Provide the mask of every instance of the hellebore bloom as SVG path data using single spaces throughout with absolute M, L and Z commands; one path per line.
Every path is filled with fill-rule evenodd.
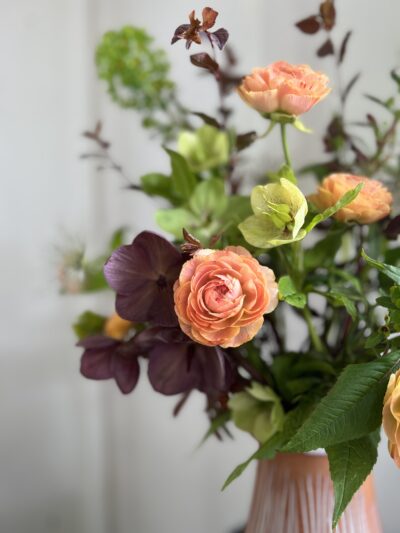
M 306 112 L 330 93 L 331 89 L 327 87 L 328 79 L 323 73 L 317 72 L 307 65 L 292 65 L 283 61 L 278 61 L 264 68 L 254 68 L 251 75 L 246 76 L 238 89 L 238 93 L 245 102 L 253 108 L 264 115 L 278 112 L 296 116 L 300 115 Z
M 294 242 L 303 239 L 307 233 L 302 228 L 308 209 L 307 200 L 298 187 L 285 178 L 280 178 L 280 183 L 273 183 L 263 186 L 256 186 L 251 193 L 251 205 L 254 213 L 238 226 L 240 230 L 248 243 L 258 248 L 270 248 Z
M 384 185 L 377 180 L 362 176 L 358 176 L 344 173 L 335 173 L 325 178 L 319 186 L 316 194 L 309 196 L 309 200 L 316 205 L 318 209 L 324 210 L 332 206 L 347 192 L 353 189 L 362 182 L 363 187 L 355 199 L 337 212 L 332 216 L 337 220 L 341 222 L 349 222 L 353 221 L 362 224 L 371 224 L 388 216 L 391 210 L 391 205 L 393 200 L 392 195 Z
M 136 342 L 139 351 L 147 354 L 149 361 L 148 374 L 151 384 L 155 390 L 165 395 L 172 395 L 186 392 L 193 389 L 197 389 L 207 394 L 217 394 L 229 391 L 238 378 L 236 367 L 226 352 L 218 347 L 206 347 L 192 341 L 178 328 L 163 328 L 155 327 L 144 331 L 136 336 Z
M 178 151 L 187 161 L 192 170 L 196 172 L 204 171 L 227 163 L 229 158 L 229 141 L 226 132 L 221 131 L 214 127 L 206 124 L 193 132 L 189 131 L 185 131 L 181 132 L 178 138 Z
M 122 393 L 127 394 L 131 392 L 136 386 L 139 376 L 140 370 L 138 360 L 138 353 L 133 339 L 127 342 L 103 335 L 87 336 L 76 345 L 85 349 L 81 359 L 81 374 L 88 379 L 97 380 L 104 380 L 114 378 L 118 386 Z
M 245 391 L 233 394 L 229 401 L 228 405 L 232 412 L 232 417 L 233 421 L 237 427 L 252 434 L 260 443 L 264 443 L 277 432 L 282 429 L 284 417 L 284 412 L 279 398 L 271 388 L 255 382 Z
M 116 292 L 116 310 L 122 318 L 135 322 L 149 322 L 156 325 L 169 326 L 177 326 L 177 318 L 174 311 L 173 292 L 173 285 L 178 277 L 184 260 L 181 253 L 168 241 L 155 233 L 144 231 L 134 239 L 131 245 L 122 246 L 114 251 L 104 267 L 104 273 L 108 283 Z
M 206 346 L 238 347 L 252 339 L 262 327 L 264 320 L 264 314 L 272 312 L 278 304 L 278 290 L 273 271 L 267 267 L 261 266 L 245 248 L 229 246 L 223 250 L 200 250 L 194 254 L 193 258 L 185 263 L 174 287 L 175 310 L 182 330 L 192 339 Z

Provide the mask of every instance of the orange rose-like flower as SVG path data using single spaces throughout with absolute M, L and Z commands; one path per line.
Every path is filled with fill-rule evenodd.
M 367 177 L 341 173 L 330 175 L 323 180 L 316 194 L 309 196 L 309 200 L 319 209 L 323 210 L 332 206 L 347 192 L 355 188 L 360 183 L 364 183 L 363 187 L 355 199 L 335 214 L 334 218 L 342 222 L 347 222 L 354 221 L 363 224 L 369 224 L 386 217 L 391 212 L 391 205 L 393 200 L 392 195 L 379 181 Z
M 263 325 L 263 314 L 274 311 L 278 302 L 278 289 L 273 271 L 259 264 L 245 248 L 239 247 L 228 247 L 223 250 L 200 250 L 188 261 L 183 266 L 179 277 L 174 286 L 175 309 L 182 331 L 196 341 L 206 346 L 238 347 L 254 337 Z
M 383 426 L 388 439 L 388 444 L 389 452 L 398 467 L 400 467 L 400 369 L 396 373 L 391 375 L 384 400 L 383 417 Z
M 244 78 L 242 83 L 238 89 L 239 94 L 245 102 L 261 113 L 281 112 L 297 116 L 304 113 L 329 94 L 331 89 L 327 87 L 328 77 L 322 73 L 314 71 L 307 65 L 292 65 L 283 61 L 273 63 L 269 67 L 253 69 L 252 74 Z

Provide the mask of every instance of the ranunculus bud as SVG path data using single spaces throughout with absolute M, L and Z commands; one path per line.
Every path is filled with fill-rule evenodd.
M 276 394 L 270 387 L 254 382 L 246 391 L 234 394 L 230 399 L 228 405 L 232 412 L 232 417 L 233 421 L 237 427 L 252 434 L 260 443 L 264 443 L 277 432 L 282 429 L 284 418 L 284 412 L 279 398 Z
M 391 375 L 384 400 L 383 415 L 383 427 L 388 438 L 388 444 L 389 452 L 398 467 L 400 467 L 400 369 L 397 372 Z
M 302 228 L 308 208 L 306 199 L 298 187 L 285 178 L 281 178 L 279 183 L 271 183 L 264 186 L 256 186 L 251 193 L 251 203 L 254 214 L 239 224 L 239 228 L 248 243 L 259 248 L 270 248 L 294 242 L 303 239 L 307 233 Z
M 237 347 L 251 340 L 262 327 L 264 321 L 263 314 L 272 312 L 278 304 L 278 290 L 273 271 L 259 264 L 245 248 L 229 246 L 223 250 L 199 250 L 192 258 L 183 265 L 179 278 L 174 287 L 175 310 L 182 330 L 188 336 L 201 344 L 209 346 Z
M 297 116 L 306 112 L 330 93 L 331 89 L 327 87 L 328 77 L 322 73 L 313 71 L 308 65 L 292 65 L 283 61 L 273 63 L 269 67 L 253 69 L 252 74 L 245 77 L 238 89 L 239 94 L 244 101 L 262 114 L 267 114 L 279 112 Z
M 189 165 L 195 172 L 199 172 L 213 168 L 227 163 L 229 158 L 229 142 L 227 133 L 209 125 L 205 125 L 193 132 L 189 131 L 185 131 L 181 132 L 178 138 L 178 151 L 187 161 Z
M 124 339 L 124 338 L 132 327 L 133 327 L 133 323 L 120 317 L 117 313 L 115 313 L 109 317 L 105 323 L 104 328 L 104 334 L 109 337 L 120 340 Z
M 350 203 L 335 213 L 334 218 L 342 222 L 349 222 L 353 221 L 362 224 L 369 224 L 382 219 L 389 215 L 393 199 L 391 193 L 379 181 L 363 176 L 341 173 L 337 173 L 326 177 L 318 188 L 317 193 L 309 196 L 309 200 L 320 210 L 324 210 L 332 206 L 347 192 L 355 188 L 360 183 L 364 183 L 363 187 L 355 199 Z

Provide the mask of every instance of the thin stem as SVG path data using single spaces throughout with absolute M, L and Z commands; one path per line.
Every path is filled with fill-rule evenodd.
M 303 310 L 303 315 L 308 327 L 312 343 L 315 349 L 319 352 L 324 352 L 324 347 L 320 338 L 317 332 L 313 323 L 312 318 L 310 311 L 306 306 Z
M 286 164 L 291 168 L 292 167 L 289 153 L 288 149 L 286 133 L 286 124 L 282 123 L 280 124 L 281 134 L 281 138 L 283 150 L 284 155 Z

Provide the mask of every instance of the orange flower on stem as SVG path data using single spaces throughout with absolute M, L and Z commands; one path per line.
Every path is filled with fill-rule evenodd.
M 388 216 L 391 210 L 391 205 L 393 200 L 392 195 L 379 181 L 366 177 L 342 173 L 338 173 L 326 177 L 318 188 L 317 193 L 309 196 L 309 199 L 318 209 L 323 210 L 332 206 L 347 192 L 355 188 L 360 183 L 364 183 L 363 187 L 355 199 L 335 214 L 334 218 L 341 222 L 349 222 L 353 221 L 362 224 L 370 224 Z
M 278 304 L 278 289 L 273 271 L 259 264 L 245 248 L 230 246 L 221 251 L 211 250 L 200 250 L 188 261 L 183 266 L 179 277 L 174 287 L 175 310 L 184 333 L 197 342 L 208 346 L 237 347 L 251 340 L 262 327 L 264 321 L 263 314 L 272 312 Z
M 391 375 L 384 400 L 383 415 L 383 427 L 388 438 L 388 444 L 389 452 L 398 467 L 400 467 L 400 369 L 397 372 Z
M 314 71 L 307 65 L 292 65 L 283 61 L 273 63 L 269 67 L 253 69 L 252 74 L 244 78 L 242 83 L 238 89 L 239 94 L 243 100 L 256 110 L 263 114 L 278 112 L 297 116 L 306 112 L 330 93 L 331 89 L 327 87 L 328 77 L 322 73 Z

